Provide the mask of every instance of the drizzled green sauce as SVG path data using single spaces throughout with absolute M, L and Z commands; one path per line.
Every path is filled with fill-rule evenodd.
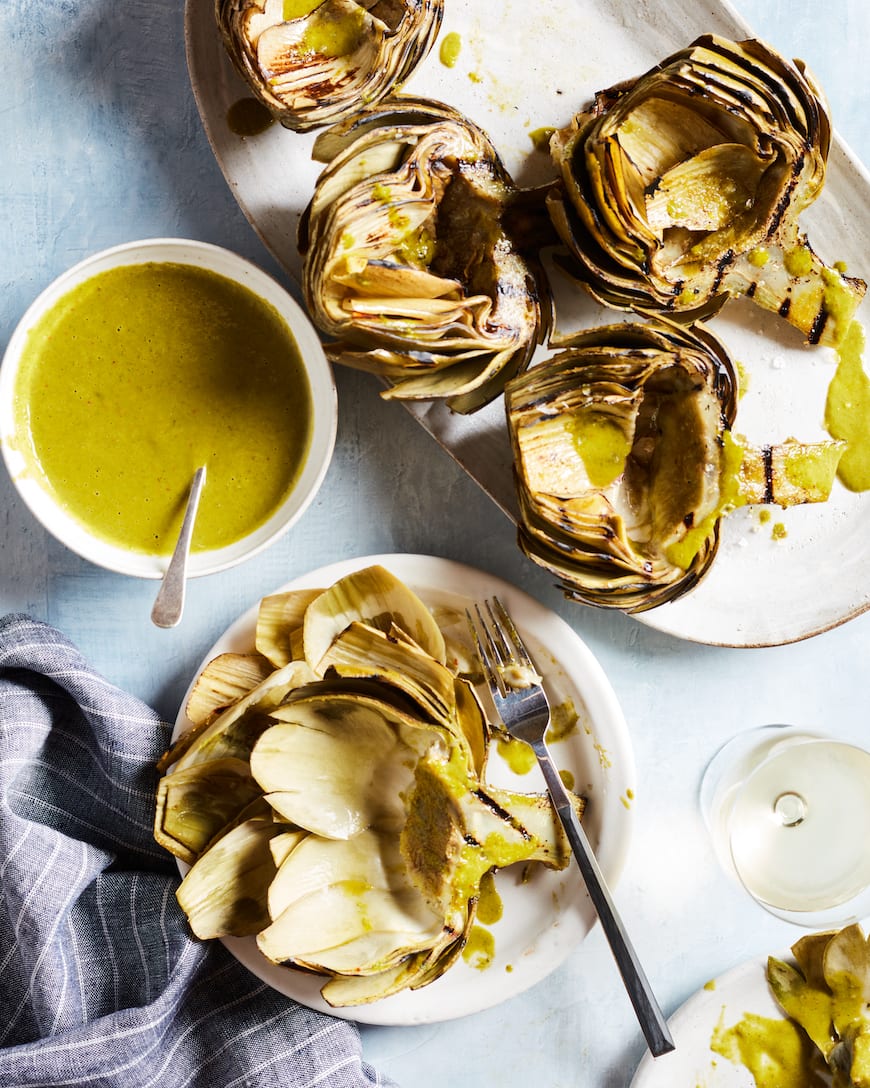
M 439 60 L 445 66 L 450 68 L 454 67 L 458 60 L 461 50 L 461 38 L 459 34 L 455 32 L 451 32 L 446 35 L 441 43 L 439 51 Z
M 864 330 L 858 321 L 853 321 L 844 340 L 838 349 L 839 361 L 835 375 L 828 389 L 825 413 L 825 426 L 833 438 L 844 440 L 848 445 L 838 464 L 838 475 L 842 483 L 851 491 L 860 492 L 870 489 L 870 379 L 864 369 L 862 359 L 865 342 Z

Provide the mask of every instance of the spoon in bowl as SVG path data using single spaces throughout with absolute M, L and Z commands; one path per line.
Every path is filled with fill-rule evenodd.
M 190 550 L 190 544 L 201 493 L 205 482 L 206 466 L 200 466 L 193 477 L 187 505 L 177 543 L 165 573 L 151 612 L 151 619 L 156 626 L 163 628 L 175 627 L 181 619 L 184 606 L 186 583 L 186 568 Z

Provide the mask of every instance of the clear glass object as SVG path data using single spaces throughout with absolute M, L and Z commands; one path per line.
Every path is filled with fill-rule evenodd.
M 870 916 L 870 752 L 827 735 L 787 725 L 771 725 L 749 730 L 731 740 L 713 757 L 701 783 L 700 804 L 720 864 L 738 879 L 759 904 L 786 921 L 814 928 L 841 926 Z

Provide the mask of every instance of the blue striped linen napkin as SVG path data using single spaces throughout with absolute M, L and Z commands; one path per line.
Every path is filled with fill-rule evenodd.
M 92 1084 L 109 1088 L 351 1088 L 391 1084 L 363 1062 L 357 1025 L 306 1009 L 268 987 L 235 961 L 219 942 L 200 942 L 191 936 L 174 896 L 179 876 L 173 859 L 152 841 L 156 757 L 167 747 L 170 730 L 149 707 L 103 680 L 59 631 L 20 614 L 0 618 L 0 1085 L 6 1088 Z

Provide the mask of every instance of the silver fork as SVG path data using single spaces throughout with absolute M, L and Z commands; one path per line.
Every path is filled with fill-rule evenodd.
M 512 736 L 528 743 L 535 752 L 554 806 L 563 826 L 621 975 L 651 1053 L 657 1057 L 674 1050 L 675 1045 L 664 1017 L 618 913 L 583 827 L 545 743 L 545 733 L 550 720 L 550 706 L 539 675 L 509 615 L 497 597 L 484 603 L 485 615 L 480 605 L 475 605 L 476 619 L 467 609 L 466 614 L 475 646 L 497 711 L 506 729 Z

